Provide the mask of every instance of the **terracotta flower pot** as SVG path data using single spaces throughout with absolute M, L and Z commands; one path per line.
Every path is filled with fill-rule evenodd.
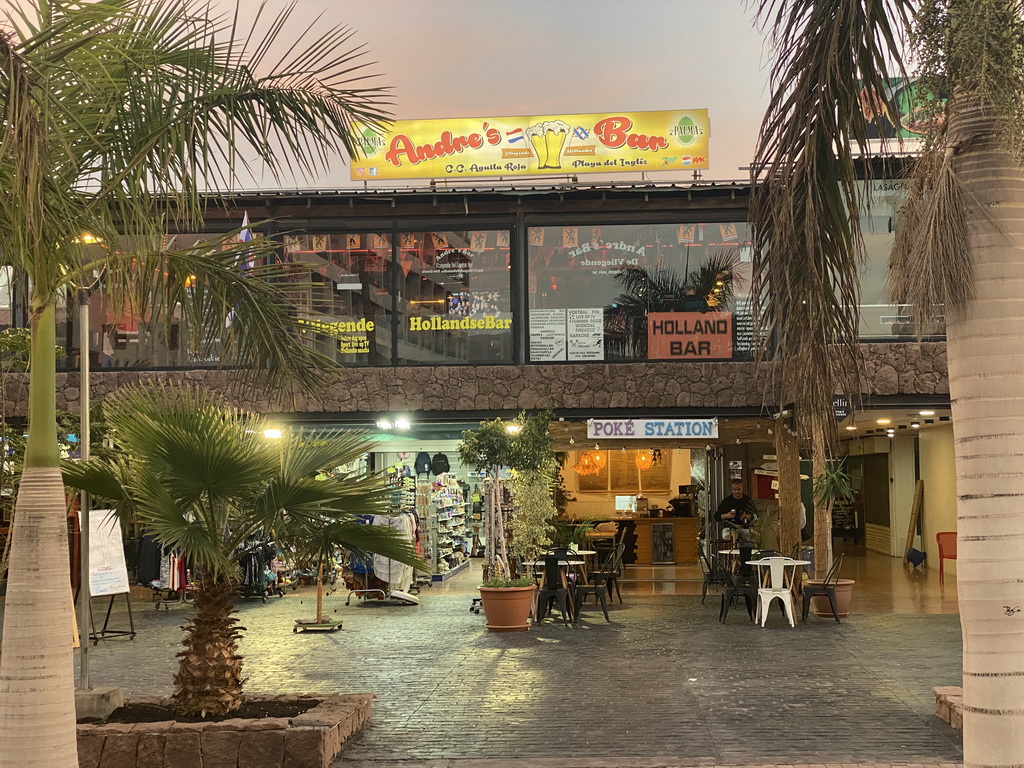
M 486 628 L 494 632 L 507 632 L 526 631 L 536 591 L 535 585 L 525 587 L 495 588 L 478 587 L 487 621 Z
M 852 592 L 855 580 L 839 579 L 836 588 L 836 598 L 837 610 L 840 618 L 848 616 L 850 604 L 852 597 Z M 834 618 L 832 610 L 827 596 L 819 595 L 811 598 L 811 608 L 816 616 Z M 824 580 L 812 579 L 806 582 L 813 585 L 821 585 Z

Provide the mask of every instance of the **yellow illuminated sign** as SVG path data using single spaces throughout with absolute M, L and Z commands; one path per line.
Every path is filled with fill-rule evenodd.
M 570 175 L 593 173 L 670 171 L 708 169 L 709 125 L 707 109 L 669 111 L 493 118 L 460 118 L 394 122 L 384 134 L 378 135 L 370 127 L 356 126 L 361 155 L 351 161 L 351 180 L 490 177 L 497 176 Z

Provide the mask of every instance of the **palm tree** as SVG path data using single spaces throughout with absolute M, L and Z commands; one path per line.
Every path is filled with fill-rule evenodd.
M 886 93 L 893 62 L 899 75 L 906 39 L 933 93 L 949 93 L 949 101 L 932 100 L 924 151 L 915 165 L 912 192 L 903 214 L 891 265 L 895 301 L 911 303 L 922 322 L 940 310 L 946 316 L 948 364 L 957 462 L 960 614 L 964 641 L 964 765 L 1017 766 L 1024 764 L 1024 711 L 1019 700 L 1024 660 L 1024 524 L 1017 500 L 1024 496 L 1024 473 L 1019 471 L 1024 433 L 1024 365 L 1024 295 L 1018 279 L 1024 243 L 1022 148 L 1024 144 L 1024 48 L 1020 45 L 1024 9 L 1018 0 L 867 0 L 839 3 L 829 0 L 759 0 L 759 13 L 767 20 L 775 50 L 772 97 L 762 127 L 752 173 L 757 186 L 750 215 L 755 229 L 754 297 L 763 309 L 762 324 L 774 332 L 781 367 L 781 401 L 798 403 L 801 433 L 813 437 L 817 476 L 827 464 L 828 435 L 835 429 L 829 402 L 834 394 L 862 392 L 857 379 L 857 269 L 861 246 L 857 221 L 861 200 L 854 153 L 870 148 L 861 96 Z
M 113 460 L 65 464 L 64 481 L 110 502 L 123 518 L 139 521 L 164 545 L 179 551 L 199 576 L 195 600 L 196 612 L 188 623 L 173 696 L 177 710 L 186 715 L 224 715 L 242 705 L 242 659 L 236 651 L 241 629 L 232 615 L 238 586 L 240 560 L 271 537 L 282 549 L 315 541 L 321 559 L 340 545 L 383 554 L 395 560 L 422 567 L 411 544 L 397 537 L 392 529 L 360 524 L 357 515 L 385 514 L 393 495 L 381 475 L 357 474 L 341 479 L 317 479 L 318 474 L 355 461 L 371 447 L 359 433 L 340 436 L 301 432 L 268 441 L 263 417 L 226 407 L 221 396 L 190 387 L 155 384 L 122 389 L 103 404 L 121 453 Z
M 203 190 L 227 188 L 240 168 L 276 173 L 324 168 L 343 152 L 356 152 L 353 120 L 379 125 L 384 116 L 383 92 L 365 81 L 371 75 L 349 29 L 310 27 L 295 41 L 286 41 L 288 14 L 253 21 L 253 31 L 238 24 L 238 16 L 211 21 L 207 4 L 190 0 L 40 0 L 8 5 L 0 41 L 0 248 L 3 263 L 28 277 L 31 339 L 29 436 L 13 528 L 0 675 L 0 766 L 77 766 L 72 668 L 71 619 L 63 490 L 55 432 L 55 321 L 57 304 L 103 272 L 110 287 L 138 313 L 155 303 L 166 309 L 180 306 L 189 319 L 192 342 L 208 337 L 232 309 L 236 320 L 224 334 L 224 358 L 272 384 L 295 378 L 309 382 L 321 360 L 297 341 L 285 296 L 262 280 L 245 278 L 237 267 L 240 254 L 209 243 L 181 253 L 165 249 L 161 235 L 168 231 L 201 231 Z M 91 254 L 84 232 L 107 244 L 107 250 Z M 258 258 L 271 252 L 272 244 L 259 242 L 247 251 Z M 255 276 L 273 276 L 272 267 L 254 269 Z

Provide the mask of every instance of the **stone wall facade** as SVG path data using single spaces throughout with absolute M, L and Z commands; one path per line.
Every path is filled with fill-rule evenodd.
M 335 414 L 508 411 L 545 408 L 564 410 L 621 409 L 755 409 L 772 400 L 767 389 L 768 372 L 752 363 L 646 363 L 482 366 L 434 366 L 383 368 L 347 368 L 325 375 L 317 392 L 285 398 L 275 397 L 270 392 L 231 396 L 238 405 L 262 412 L 302 414 Z M 928 343 L 877 343 L 864 345 L 866 390 L 872 398 L 896 395 L 948 396 L 945 342 Z M 92 399 L 99 400 L 125 385 L 142 381 L 184 379 L 230 393 L 233 376 L 229 371 L 205 370 L 149 372 L 95 371 L 91 377 Z M 78 413 L 80 394 L 78 373 L 57 375 L 57 407 Z M 27 406 L 27 387 L 23 375 L 11 375 L 7 387 L 7 414 L 24 416 Z

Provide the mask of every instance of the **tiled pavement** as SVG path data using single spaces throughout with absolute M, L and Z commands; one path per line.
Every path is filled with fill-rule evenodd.
M 815 618 L 793 630 L 774 611 L 765 630 L 748 623 L 741 609 L 733 612 L 727 625 L 717 623 L 717 595 L 704 606 L 694 596 L 633 597 L 613 610 L 611 625 L 591 611 L 578 629 L 549 621 L 522 634 L 491 634 L 484 630 L 482 617 L 468 612 L 469 596 L 426 589 L 419 607 L 375 603 L 346 606 L 340 593 L 327 600 L 328 610 L 345 618 L 345 630 L 332 634 L 291 634 L 292 620 L 312 613 L 313 596 L 299 593 L 261 605 L 258 601 L 242 603 L 239 612 L 248 631 L 243 643 L 249 690 L 263 692 L 377 692 L 373 724 L 347 748 L 335 768 L 497 768 L 506 764 L 542 768 L 587 768 L 775 764 L 933 764 L 961 762 L 959 735 L 932 716 L 931 686 L 959 684 L 961 632 L 955 615 L 855 615 L 841 625 Z M 94 685 L 123 685 L 130 695 L 169 693 L 184 610 L 160 612 L 137 602 L 138 638 L 105 641 L 91 650 Z

